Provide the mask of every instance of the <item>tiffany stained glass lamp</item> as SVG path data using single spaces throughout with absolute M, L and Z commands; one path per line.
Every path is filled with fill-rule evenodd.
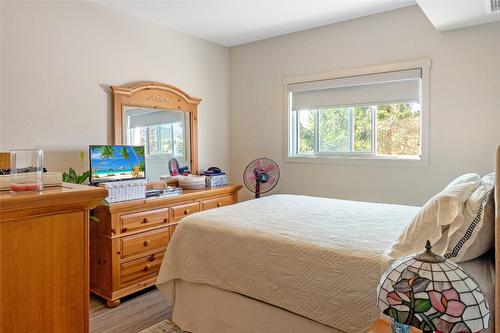
M 401 324 L 406 327 L 413 326 L 425 332 L 456 333 L 474 333 L 488 327 L 490 313 L 487 301 L 480 289 L 478 283 L 456 264 L 432 252 L 430 242 L 427 241 L 426 250 L 420 254 L 404 257 L 394 262 L 381 278 L 377 292 L 377 303 L 379 309 L 393 320 L 393 332 L 398 330 L 395 328 Z

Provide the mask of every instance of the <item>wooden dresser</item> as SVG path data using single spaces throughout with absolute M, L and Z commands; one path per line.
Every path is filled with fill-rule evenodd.
M 64 186 L 45 189 L 41 194 L 22 194 L 14 195 L 9 192 L 0 192 L 0 332 L 36 332 L 45 333 L 88 332 L 89 314 L 89 211 L 108 195 L 106 189 L 64 183 Z
M 100 221 L 91 223 L 91 291 L 96 294 L 106 299 L 109 307 L 117 306 L 120 302 L 120 298 L 155 284 L 157 275 L 167 246 L 177 226 L 185 216 L 204 210 L 211 209 L 236 203 L 238 193 L 242 185 L 227 185 L 222 187 L 199 190 L 184 190 L 181 195 L 137 200 L 98 206 L 92 213 Z

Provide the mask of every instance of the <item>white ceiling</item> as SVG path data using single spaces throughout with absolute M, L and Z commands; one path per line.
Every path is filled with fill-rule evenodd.
M 489 13 L 488 10 L 489 0 L 417 0 L 417 2 L 426 15 L 436 28 L 439 31 L 443 31 L 466 27 L 481 24 L 497 21 L 500 21 L 500 13 Z
M 217 1 L 167 1 L 163 0 L 149 1 L 126 1 L 96 0 L 96 2 L 119 11 L 210 41 L 228 47 L 298 31 L 377 13 L 415 4 L 415 0 L 326 0 L 264 1 L 239 1 L 235 0 Z
M 167 0 L 93 0 L 98 3 L 113 9 L 218 44 L 229 47 L 289 33 L 308 29 L 412 5 L 418 4 L 437 30 L 442 31 L 496 21 L 500 21 L 500 13 L 492 14 L 487 11 L 488 0 L 293 0 L 183 0 L 179 1 Z

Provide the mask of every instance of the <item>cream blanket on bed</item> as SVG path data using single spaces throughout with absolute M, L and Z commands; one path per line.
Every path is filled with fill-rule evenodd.
M 380 276 L 380 266 L 384 260 L 383 253 L 420 209 L 416 207 L 369 203 L 291 195 L 275 195 L 264 198 L 195 214 L 184 219 L 177 229 L 168 247 L 157 281 L 158 286 L 173 304 L 175 292 L 173 280 L 180 279 L 194 283 L 202 283 L 245 295 L 282 308 L 346 332 L 364 332 L 378 313 L 376 306 L 376 289 Z

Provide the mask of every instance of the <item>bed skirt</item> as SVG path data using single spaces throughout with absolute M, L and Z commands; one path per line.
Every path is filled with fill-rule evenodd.
M 199 333 L 212 333 L 237 332 L 241 333 L 270 332 L 280 332 L 301 333 L 305 332 L 326 333 L 346 333 L 344 332 L 282 309 L 242 295 L 204 284 L 191 283 L 178 279 L 172 282 L 159 286 L 160 291 L 169 299 L 171 289 L 175 283 L 174 294 L 175 303 L 173 307 L 172 321 L 184 331 Z

